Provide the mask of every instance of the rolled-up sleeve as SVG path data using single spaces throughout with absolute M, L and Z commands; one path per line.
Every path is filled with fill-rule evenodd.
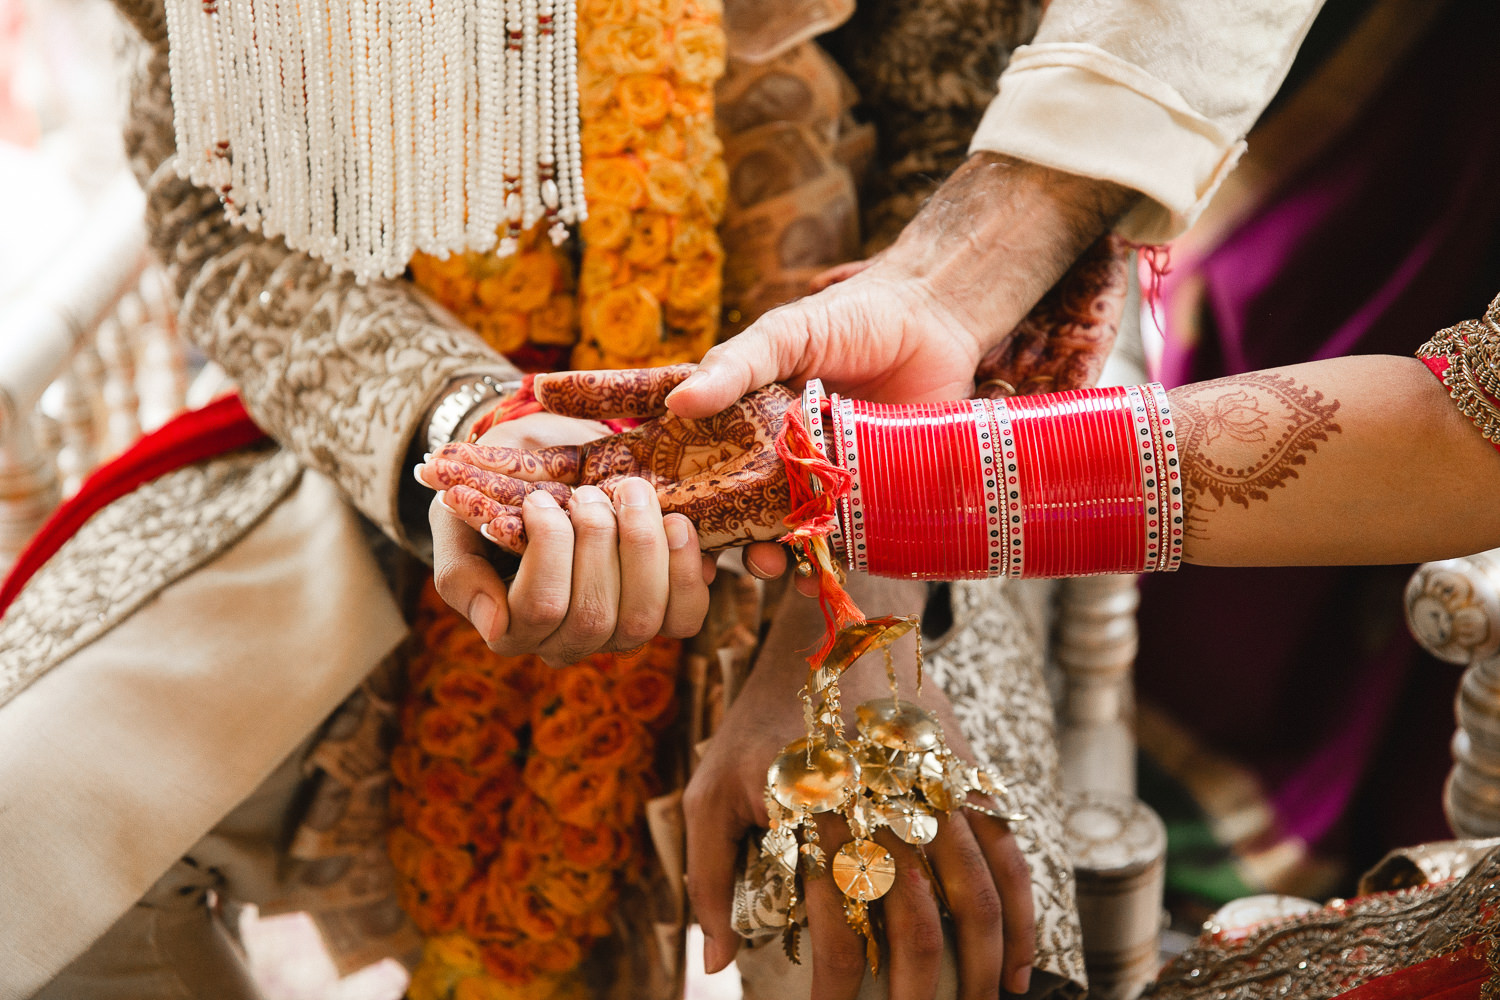
M 1140 192 L 1146 197 L 1120 221 L 1116 231 L 1133 240 L 1156 243 L 1177 236 L 1193 222 L 1245 150 L 1244 136 L 1279 87 L 1323 0 L 1053 0 L 1032 44 L 1018 48 L 1000 79 L 999 90 L 974 137 L 971 149 L 997 152 L 1070 173 L 1112 181 Z

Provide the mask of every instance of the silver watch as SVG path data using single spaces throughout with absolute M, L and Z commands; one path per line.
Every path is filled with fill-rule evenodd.
M 433 452 L 443 445 L 452 442 L 455 432 L 465 419 L 481 404 L 502 399 L 515 393 L 520 388 L 521 382 L 501 382 L 490 376 L 483 376 L 460 386 L 442 399 L 434 409 L 427 428 L 426 443 L 428 452 Z

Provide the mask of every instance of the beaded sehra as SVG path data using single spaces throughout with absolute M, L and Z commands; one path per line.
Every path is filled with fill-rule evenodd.
M 544 222 L 557 243 L 586 215 L 582 183 L 577 78 L 577 18 L 575 0 L 318 0 L 302 4 L 273 0 L 166 0 L 179 175 L 218 193 L 231 219 L 353 273 L 360 280 L 399 275 L 416 250 L 441 257 L 461 249 L 512 251 L 520 233 Z

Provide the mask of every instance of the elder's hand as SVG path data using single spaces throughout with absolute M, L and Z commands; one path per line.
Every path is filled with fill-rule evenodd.
M 1013 837 L 1001 820 L 957 810 L 942 820 L 938 837 L 925 848 L 949 905 L 951 921 L 943 923 L 934 891 L 913 848 L 882 831 L 874 836 L 897 859 L 896 885 L 874 906 L 883 907 L 891 1000 L 931 1000 L 935 993 L 945 934 L 951 929 L 957 954 L 961 998 L 995 998 L 1003 984 L 1009 992 L 1025 992 L 1034 956 L 1034 916 L 1028 868 Z M 799 692 L 808 672 L 804 652 L 824 627 L 819 611 L 809 601 L 784 600 L 752 673 L 712 739 L 685 792 L 688 892 L 705 937 L 705 968 L 711 973 L 728 965 L 741 941 L 730 924 L 733 886 L 744 837 L 769 825 L 763 792 L 768 765 L 785 744 L 805 734 Z M 841 895 L 830 876 L 805 881 L 813 998 L 855 998 L 866 966 L 864 941 L 845 922 Z M 973 760 L 946 697 L 931 683 L 916 695 L 914 644 L 910 636 L 896 646 L 901 695 L 938 713 L 948 745 L 960 756 Z M 910 582 L 856 578 L 850 581 L 861 603 L 895 611 L 920 609 L 925 588 Z M 841 679 L 842 701 L 850 713 L 861 702 L 890 694 L 884 670 L 878 662 L 858 662 Z M 842 820 L 818 819 L 819 840 L 830 857 L 851 835 Z
M 594 652 L 634 649 L 655 636 L 688 637 L 698 632 L 706 613 L 714 563 L 701 555 L 692 523 L 680 514 L 663 515 L 654 489 L 641 478 L 621 478 L 610 497 L 596 487 L 581 487 L 559 501 L 546 491 L 535 491 L 514 509 L 515 528 L 531 540 L 508 587 L 485 552 L 493 549 L 438 495 L 429 508 L 436 588 L 445 601 L 470 621 L 493 651 L 503 655 L 537 654 L 556 666 L 577 661 Z M 609 433 L 601 424 L 544 413 L 527 416 L 494 427 L 480 439 L 482 446 L 519 448 L 578 447 Z
M 987 153 L 975 154 L 943 185 L 893 245 L 871 261 L 834 269 L 820 292 L 769 312 L 739 335 L 707 352 L 696 374 L 670 395 L 669 408 L 683 417 L 703 417 L 727 407 L 744 394 L 766 384 L 820 378 L 832 392 L 874 401 L 904 404 L 969 396 L 982 358 L 995 350 L 994 371 L 985 375 L 1020 387 L 1043 367 L 1051 373 L 1048 389 L 1072 388 L 1071 380 L 1096 375 L 1116 333 L 1126 286 L 1124 247 L 1113 241 L 1082 264 L 1091 274 L 1067 279 L 1073 290 L 1026 328 L 1023 319 L 1137 196 L 1125 189 Z M 1061 339 L 1036 342 L 1036 332 L 1062 332 Z
M 632 430 L 582 443 L 530 448 L 480 444 L 446 444 L 416 470 L 419 480 L 444 494 L 445 502 L 471 526 L 502 547 L 519 554 L 535 543 L 529 518 L 523 522 L 521 505 L 545 504 L 539 493 L 577 509 L 578 497 L 607 496 L 618 500 L 632 479 L 648 483 L 661 510 L 691 519 L 705 552 L 782 536 L 791 503 L 785 469 L 773 443 L 796 396 L 784 386 L 770 385 L 744 397 L 722 412 L 701 420 L 684 419 L 664 410 L 664 396 L 694 369 L 690 364 L 657 369 L 560 373 L 535 377 L 536 398 L 549 413 L 584 419 L 648 418 Z

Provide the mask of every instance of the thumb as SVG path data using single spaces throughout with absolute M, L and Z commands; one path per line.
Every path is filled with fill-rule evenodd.
M 666 408 L 683 418 L 705 418 L 726 409 L 749 392 L 793 375 L 808 339 L 807 330 L 785 319 L 787 306 L 767 314 L 740 334 L 706 352 L 695 372 L 666 396 Z M 789 349 L 794 343 L 799 349 Z

